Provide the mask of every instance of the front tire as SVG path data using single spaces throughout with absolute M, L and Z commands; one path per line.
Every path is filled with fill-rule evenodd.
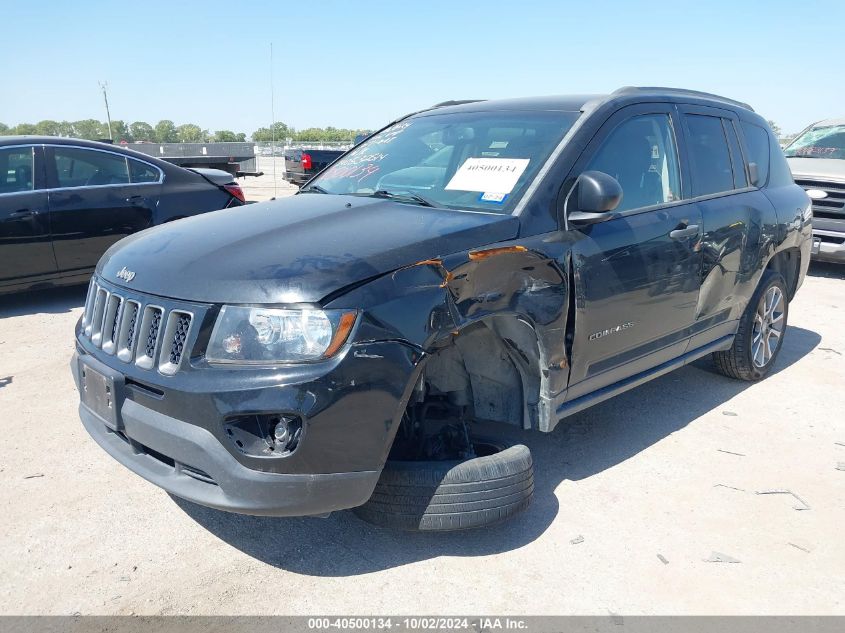
M 726 376 L 747 381 L 757 381 L 766 376 L 771 370 L 781 349 L 787 325 L 788 309 L 786 282 L 781 274 L 773 271 L 767 271 L 743 314 L 732 346 L 729 350 L 716 352 L 712 355 L 716 369 Z
M 451 531 L 482 527 L 503 521 L 529 506 L 534 490 L 533 465 L 529 449 L 524 444 L 503 448 L 490 440 L 473 440 L 477 453 L 482 453 L 482 446 L 492 453 L 462 461 L 387 461 L 370 501 L 352 511 L 360 518 L 368 522 L 388 528 L 417 531 Z

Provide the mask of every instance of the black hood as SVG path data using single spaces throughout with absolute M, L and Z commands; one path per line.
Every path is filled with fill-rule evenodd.
M 514 238 L 518 233 L 519 220 L 513 216 L 437 209 L 379 199 L 317 194 L 302 194 L 280 200 L 217 211 L 152 228 L 122 240 L 109 249 L 98 264 L 97 271 L 106 281 L 146 293 L 187 300 L 220 303 L 282 303 L 315 302 L 342 288 L 422 260 Z M 135 274 L 128 283 L 116 276 L 124 267 Z

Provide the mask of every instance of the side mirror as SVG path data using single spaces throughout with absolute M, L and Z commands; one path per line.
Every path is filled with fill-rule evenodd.
M 609 220 L 613 216 L 609 213 L 617 208 L 623 197 L 623 192 L 621 186 L 616 179 L 605 173 L 598 171 L 586 171 L 579 176 L 568 194 L 564 203 L 565 224 L 568 230 L 569 221 L 578 224 L 592 224 Z M 578 192 L 576 208 L 569 212 L 570 198 L 574 192 Z
M 756 187 L 759 186 L 759 171 L 758 166 L 756 162 L 749 162 L 748 166 L 750 181 L 751 185 Z

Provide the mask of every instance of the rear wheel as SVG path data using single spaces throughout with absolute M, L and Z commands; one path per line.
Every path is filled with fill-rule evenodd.
M 728 350 L 714 353 L 713 358 L 717 370 L 726 376 L 749 381 L 756 381 L 766 376 L 771 370 L 781 348 L 787 325 L 788 309 L 786 282 L 780 273 L 767 271 L 758 288 L 740 320 L 740 324 L 732 347 Z
M 476 458 L 453 461 L 388 461 L 368 503 L 353 510 L 363 520 L 382 526 L 407 530 L 434 531 L 462 530 L 490 525 L 504 520 L 525 509 L 530 503 L 534 490 L 533 467 L 530 451 L 525 445 L 506 446 L 495 440 L 475 438 L 472 443 Z

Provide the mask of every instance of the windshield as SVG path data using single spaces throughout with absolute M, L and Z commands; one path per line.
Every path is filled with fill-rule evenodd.
M 431 206 L 507 213 L 512 209 L 549 155 L 578 117 L 578 112 L 497 111 L 418 115 L 394 124 L 351 151 L 305 187 L 321 193 L 389 197 L 400 201 Z
M 787 157 L 822 158 L 845 159 L 845 125 L 834 125 L 823 127 L 815 127 L 808 130 L 793 141 L 784 151 Z

